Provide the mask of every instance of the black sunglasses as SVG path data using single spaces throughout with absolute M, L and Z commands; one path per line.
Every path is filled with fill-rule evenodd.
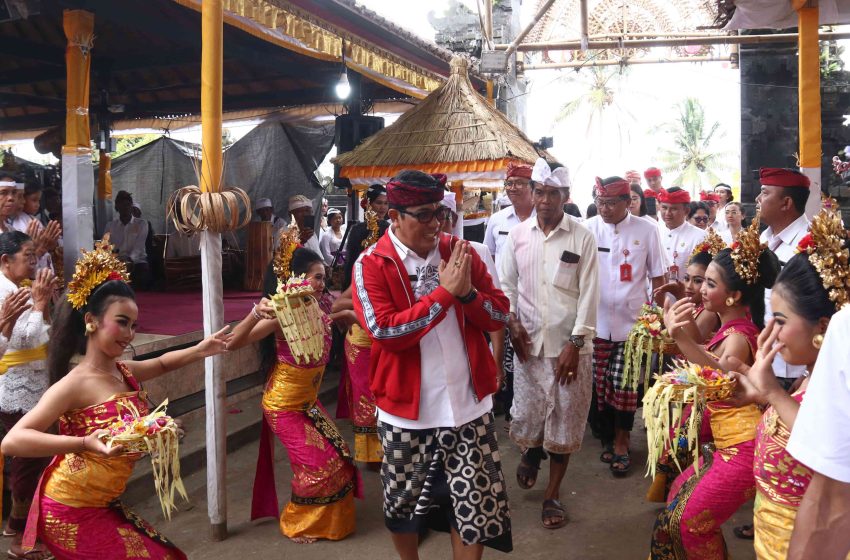
M 417 219 L 418 222 L 422 224 L 430 224 L 435 218 L 439 222 L 444 222 L 452 212 L 447 208 L 442 206 L 434 210 L 423 210 L 413 213 L 403 209 L 399 209 L 400 213 L 409 215 Z

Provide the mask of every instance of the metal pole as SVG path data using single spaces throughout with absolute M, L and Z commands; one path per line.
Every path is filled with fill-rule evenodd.
M 729 62 L 732 58 L 729 56 L 719 57 L 701 56 L 703 57 L 677 57 L 645 59 L 640 58 L 630 59 L 629 58 L 613 60 L 587 61 L 585 62 L 577 61 L 562 63 L 557 63 L 530 65 L 524 67 L 524 71 L 592 67 L 627 65 L 654 64 L 696 62 Z
M 508 57 L 510 57 L 517 49 L 522 41 L 546 13 L 553 4 L 554 4 L 555 0 L 546 0 L 545 4 L 537 12 L 532 20 L 515 38 L 506 48 Z
M 659 47 L 748 44 L 789 43 L 796 43 L 798 39 L 798 33 L 786 33 L 766 35 L 739 35 L 704 37 L 689 37 L 665 39 L 629 39 L 613 41 L 589 41 L 587 48 L 591 50 L 622 49 L 633 49 Z M 532 43 L 514 45 L 515 41 L 509 45 L 499 44 L 495 46 L 495 50 L 508 50 L 509 54 L 515 50 L 519 52 L 527 52 L 561 50 L 582 50 L 581 39 Z M 850 32 L 821 32 L 818 40 L 827 40 L 850 39 Z

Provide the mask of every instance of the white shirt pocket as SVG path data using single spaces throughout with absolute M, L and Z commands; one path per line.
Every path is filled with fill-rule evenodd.
M 560 260 L 556 266 L 552 282 L 553 286 L 568 293 L 576 298 L 578 295 L 578 275 L 579 267 L 578 263 L 566 263 Z

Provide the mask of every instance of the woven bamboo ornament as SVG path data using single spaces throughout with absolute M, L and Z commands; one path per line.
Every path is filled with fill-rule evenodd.
M 118 420 L 109 426 L 108 432 L 101 436 L 109 449 L 116 445 L 122 445 L 125 454 L 145 453 L 150 455 L 156 492 L 165 518 L 170 519 L 172 511 L 176 510 L 175 495 L 179 494 L 188 503 L 188 496 L 180 475 L 179 448 L 179 428 L 172 418 L 166 415 L 167 399 L 152 412 L 145 416 L 141 416 L 137 408 L 130 402 L 118 405 L 126 411 Z
M 644 385 L 648 387 L 649 378 L 652 373 L 652 358 L 654 352 L 659 355 L 657 362 L 660 371 L 664 356 L 678 353 L 678 349 L 674 341 L 670 338 L 663 325 L 663 310 L 656 305 L 648 303 L 642 306 L 641 311 L 627 338 L 624 357 L 623 386 L 636 391 L 642 370 L 646 372 Z
M 247 226 L 251 219 L 250 199 L 245 191 L 236 187 L 226 188 L 219 192 L 203 192 L 197 185 L 190 185 L 173 192 L 168 201 L 167 219 L 171 220 L 177 230 L 187 235 L 206 230 L 217 233 L 237 230 Z
M 655 376 L 655 383 L 647 390 L 643 399 L 643 416 L 647 432 L 648 457 L 647 462 L 647 476 L 654 477 L 658 463 L 667 452 L 681 472 L 682 468 L 678 461 L 679 439 L 676 435 L 685 430 L 686 452 L 693 452 L 694 462 L 698 462 L 699 448 L 698 436 L 707 403 L 725 400 L 731 397 L 736 384 L 734 377 L 716 370 L 689 362 L 676 360 L 670 373 Z M 685 404 L 691 404 L 691 412 L 686 425 L 682 425 Z
M 273 307 L 284 337 L 295 360 L 300 364 L 306 364 L 318 361 L 324 354 L 325 336 L 329 328 L 317 301 L 313 296 L 313 288 L 303 275 L 289 278 L 286 282 L 279 282 L 277 291 L 271 298 Z

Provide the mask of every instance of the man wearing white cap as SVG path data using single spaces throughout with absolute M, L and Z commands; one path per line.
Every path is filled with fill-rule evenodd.
M 313 204 L 311 200 L 303 195 L 296 195 L 289 198 L 289 210 L 299 229 L 301 242 L 304 247 L 313 251 L 321 257 L 321 249 L 319 243 L 319 239 L 314 230 L 314 225 L 315 221 L 313 213 Z
M 269 198 L 261 198 L 257 200 L 254 209 L 258 221 L 272 222 L 272 237 L 276 246 L 280 231 L 286 228 L 286 221 L 274 214 L 273 205 Z
M 563 166 L 552 170 L 545 160 L 539 159 L 532 170 L 531 187 L 536 215 L 513 228 L 508 235 L 499 264 L 499 273 L 503 291 L 510 301 L 509 331 L 515 354 L 514 392 L 510 437 L 524 452 L 516 473 L 518 486 L 527 490 L 535 485 L 541 460 L 549 456 L 551 460 L 548 481 L 544 494 L 542 522 L 546 529 L 562 528 L 567 522 L 566 510 L 560 500 L 560 486 L 565 475 L 570 455 L 580 449 L 591 400 L 593 380 L 591 339 L 595 333 L 599 286 L 596 242 L 591 231 L 564 213 L 564 204 L 569 198 L 570 183 L 568 170 Z

